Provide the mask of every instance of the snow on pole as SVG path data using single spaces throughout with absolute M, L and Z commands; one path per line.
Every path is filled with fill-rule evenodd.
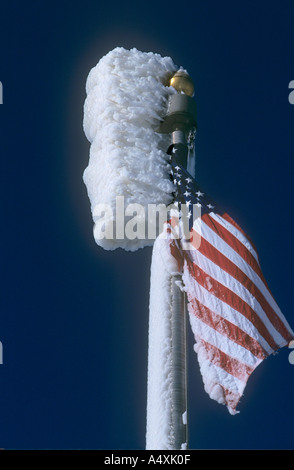
M 175 260 L 171 255 L 164 240 L 158 238 L 155 242 L 152 255 L 150 297 L 148 363 L 147 411 L 146 450 L 166 450 L 185 449 L 187 445 L 187 418 L 186 373 L 186 325 L 185 298 L 178 285 L 180 274 Z

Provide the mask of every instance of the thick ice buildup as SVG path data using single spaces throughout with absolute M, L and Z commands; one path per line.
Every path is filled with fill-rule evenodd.
M 150 305 L 149 322 L 148 357 L 148 375 L 147 410 L 146 450 L 167 450 L 174 449 L 174 431 L 172 419 L 173 372 L 172 353 L 172 329 L 171 320 L 172 310 L 170 293 L 171 287 L 172 275 L 177 273 L 178 268 L 175 260 L 168 250 L 166 241 L 161 239 L 157 238 L 153 248 L 151 270 Z
M 84 179 L 90 200 L 93 219 L 95 224 L 101 223 L 101 211 L 97 216 L 97 205 L 106 204 L 111 210 L 107 210 L 103 215 L 105 233 L 114 236 L 100 239 L 94 234 L 97 244 L 110 251 L 119 247 L 133 251 L 141 247 L 153 244 L 154 240 L 148 240 L 147 236 L 131 240 L 125 237 L 116 238 L 116 197 L 123 196 L 124 208 L 134 203 L 143 205 L 147 221 L 147 204 L 169 204 L 172 199 L 173 184 L 170 180 L 169 168 L 166 152 L 170 142 L 170 136 L 155 132 L 166 113 L 169 95 L 176 92 L 173 88 L 165 85 L 178 68 L 169 57 L 162 57 L 158 54 L 141 52 L 136 49 L 127 50 L 118 46 L 102 58 L 89 74 L 86 85 L 87 95 L 84 106 L 84 132 L 91 143 L 89 163 L 84 173 Z

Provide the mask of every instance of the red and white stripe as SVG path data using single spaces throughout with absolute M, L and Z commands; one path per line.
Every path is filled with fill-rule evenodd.
M 294 334 L 271 294 L 261 271 L 256 251 L 252 243 L 239 226 L 226 214 L 222 216 L 214 213 L 202 215 L 200 233 L 199 224 L 195 224 L 192 233 L 196 234 L 197 248 L 189 251 L 181 249 L 175 240 L 170 243 L 171 253 L 177 260 L 183 272 L 183 282 L 187 293 L 190 322 L 196 341 L 195 348 L 200 366 L 205 388 L 210 397 L 227 406 L 231 414 L 236 414 L 236 408 L 250 375 L 263 359 L 278 349 L 286 345 L 294 338 Z M 199 234 L 202 241 L 198 247 Z

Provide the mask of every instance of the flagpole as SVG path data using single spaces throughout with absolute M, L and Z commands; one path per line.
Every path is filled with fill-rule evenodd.
M 188 424 L 187 419 L 188 413 L 187 390 L 187 350 L 186 346 L 187 342 L 186 333 L 186 294 L 180 290 L 181 276 L 175 274 L 171 279 L 171 299 L 172 311 L 171 315 L 172 347 L 172 360 L 173 384 L 171 405 L 172 413 L 172 425 L 174 436 L 174 443 L 175 449 L 188 449 Z
M 181 289 L 181 274 L 168 274 L 162 266 L 161 253 L 156 242 L 153 251 L 150 298 L 149 341 L 148 366 L 147 416 L 146 449 L 161 449 L 184 450 L 188 448 L 187 358 L 187 322 L 186 295 Z M 158 132 L 171 134 L 171 144 L 177 146 L 177 155 L 182 165 L 187 169 L 188 163 L 188 141 L 191 131 L 196 129 L 196 105 L 191 97 L 194 93 L 194 86 L 192 80 L 186 72 L 180 70 L 172 77 L 170 84 L 179 92 L 171 95 L 167 115 L 159 127 Z M 169 342 L 165 337 L 169 335 Z M 163 292 L 166 288 L 170 290 Z
M 186 297 L 185 292 L 181 290 L 181 276 L 177 274 L 171 277 L 171 290 L 170 294 L 171 304 L 171 330 L 172 334 L 171 338 L 172 356 L 172 398 L 171 403 L 172 427 L 174 435 L 174 443 L 175 449 L 188 449 L 188 401 L 187 397 L 188 393 L 187 360 L 187 320 Z M 183 165 L 188 167 L 188 148 L 186 134 L 183 129 L 177 129 L 172 132 L 172 145 L 176 145 L 178 149 L 177 155 Z

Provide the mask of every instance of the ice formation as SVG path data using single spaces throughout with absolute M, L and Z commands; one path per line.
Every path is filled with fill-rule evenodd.
M 157 238 L 154 244 L 153 250 L 151 270 L 150 305 L 149 328 L 148 367 L 147 419 L 146 444 L 146 450 L 167 450 L 174 449 L 172 418 L 172 406 L 171 408 L 173 388 L 172 373 L 171 314 L 170 287 L 173 274 L 177 274 L 178 269 L 176 260 L 171 256 L 166 240 Z
M 87 95 L 84 106 L 84 131 L 91 144 L 89 163 L 84 173 L 84 181 L 87 187 L 94 223 L 98 223 L 95 208 L 97 204 L 106 203 L 112 210 L 105 217 L 105 229 L 116 222 L 116 196 L 124 196 L 124 206 L 134 203 L 142 205 L 146 211 L 147 204 L 170 204 L 173 187 L 169 174 L 166 152 L 170 142 L 170 136 L 155 132 L 166 113 L 169 95 L 176 92 L 174 88 L 165 85 L 178 68 L 169 57 L 162 57 L 158 54 L 141 52 L 136 49 L 127 50 L 121 47 L 117 47 L 102 58 L 90 72 L 87 79 L 86 88 Z M 110 251 L 119 247 L 133 251 L 145 246 L 153 244 L 154 240 L 142 239 L 129 240 L 125 236 L 121 239 L 116 238 L 114 229 L 114 239 L 96 239 L 97 244 Z

